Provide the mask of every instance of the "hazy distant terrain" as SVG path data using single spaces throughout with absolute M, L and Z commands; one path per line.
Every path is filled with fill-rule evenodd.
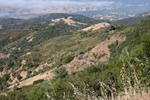
M 129 17 L 133 17 L 134 15 L 149 11 L 150 7 L 150 1 L 146 0 L 138 1 L 140 0 L 133 0 L 135 1 L 127 0 L 122 1 L 118 0 L 93 0 L 69 0 L 27 0 L 10 0 L 12 1 L 6 0 L 4 1 L 0 0 L 0 18 L 23 18 L 25 19 L 41 15 L 52 13 L 68 13 L 83 14 L 87 16 L 89 16 L 93 18 L 111 20 L 116 20 L 125 18 Z

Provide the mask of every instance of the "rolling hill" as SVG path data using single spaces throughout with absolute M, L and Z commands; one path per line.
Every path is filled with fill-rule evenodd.
M 82 23 L 86 23 L 84 24 L 89 25 L 95 24 L 100 22 L 104 22 L 102 20 L 98 20 L 87 17 L 82 15 L 72 14 L 71 14 L 55 13 L 54 14 L 50 14 L 37 17 L 26 20 L 24 19 L 8 18 L 2 19 L 1 17 L 0 22 L 0 27 L 1 25 L 0 31 L 13 29 L 14 28 L 21 29 L 28 26 L 32 26 L 33 27 L 38 26 L 40 27 L 47 26 L 52 23 L 53 23 L 52 19 L 56 19 L 63 18 L 72 17 L 71 19 L 74 21 Z
M 141 21 L 142 20 L 143 20 L 149 17 L 150 16 L 150 12 L 144 12 L 146 13 L 142 13 L 133 17 L 127 18 L 120 20 L 115 21 L 114 23 L 125 25 L 136 23 Z
M 150 49 L 149 51 L 150 43 L 150 36 L 149 32 L 150 26 L 149 27 L 150 18 L 145 19 L 137 23 L 125 26 L 115 26 L 110 23 L 104 21 L 92 19 L 81 15 L 69 14 L 49 14 L 51 15 L 46 15 L 27 20 L 17 19 L 8 19 L 9 24 L 4 23 L 5 19 L 0 20 L 2 28 L 0 32 L 0 97 L 3 100 L 13 99 L 20 100 L 18 99 L 27 100 L 45 100 L 49 99 L 60 100 L 64 99 L 79 100 L 83 99 L 84 100 L 94 99 L 95 100 L 104 99 L 108 100 L 113 99 L 117 100 L 124 99 L 130 99 L 135 100 L 140 97 L 142 100 L 149 99 L 150 71 Z M 90 27 L 95 29 L 83 31 L 82 30 Z M 2 27 L 7 24 L 6 28 Z M 92 26 L 98 26 L 95 28 Z

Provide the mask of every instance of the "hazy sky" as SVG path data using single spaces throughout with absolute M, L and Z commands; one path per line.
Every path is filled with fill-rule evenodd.
M 150 4 L 150 0 L 0 0 L 0 6 L 7 6 L 16 7 L 31 8 L 36 8 L 43 7 L 41 8 L 45 7 L 44 8 L 51 6 L 69 5 L 73 4 L 80 5 L 85 5 L 85 4 L 97 6 L 107 6 L 114 5 L 120 3 L 130 3 L 128 4 L 133 3 L 133 4 L 136 3 L 140 4 L 143 3 L 147 3 L 149 2 Z
M 92 2 L 91 4 L 91 2 L 87 0 L 88 1 L 84 0 L 79 2 L 78 0 L 71 0 L 73 1 L 67 0 L 0 0 L 0 5 L 3 6 L 19 7 L 31 8 L 40 7 L 46 7 L 53 6 L 64 5 L 68 4 L 71 5 L 69 4 L 83 5 L 87 4 L 97 6 L 108 6 L 114 4 L 114 2 L 112 1 L 108 1 L 104 0 L 98 1 L 96 0 L 94 3 L 93 0 L 91 0 Z

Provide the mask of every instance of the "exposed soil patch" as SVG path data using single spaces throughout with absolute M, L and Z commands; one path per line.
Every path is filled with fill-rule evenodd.
M 126 37 L 124 36 L 117 36 L 119 35 L 115 36 L 117 35 L 113 36 L 108 40 L 106 40 L 100 43 L 96 46 L 90 51 L 86 53 L 85 53 L 84 57 L 92 60 L 96 60 L 104 62 L 107 61 L 107 60 L 110 56 L 110 51 L 108 47 L 110 45 L 118 40 L 118 44 L 119 43 L 118 45 L 124 41 L 126 40 Z
M 119 44 L 125 40 L 126 40 L 126 37 L 124 36 L 120 36 L 116 35 L 118 36 L 114 36 L 109 39 L 110 40 L 105 40 L 105 41 L 100 43 L 96 46 L 90 51 L 86 53 L 85 52 L 84 58 L 91 59 L 88 61 L 89 60 L 80 59 L 79 61 L 79 58 L 75 57 L 69 64 L 65 65 L 64 66 L 68 72 L 70 74 L 74 72 L 80 71 L 86 68 L 86 67 L 90 67 L 89 66 L 98 64 L 98 62 L 91 62 L 92 60 L 95 61 L 99 61 L 103 62 L 107 61 L 107 60 L 110 56 L 110 52 L 108 46 L 109 45 L 113 43 L 117 40 L 118 40 Z M 100 56 L 103 54 L 106 54 L 100 58 L 96 57 L 95 56 L 95 55 Z
M 22 71 L 20 74 L 20 76 L 23 78 L 21 79 L 25 79 L 27 75 L 27 71 Z
M 52 70 L 50 71 L 48 71 L 41 74 L 35 76 L 27 79 L 19 83 L 18 87 L 21 88 L 19 87 L 25 86 L 32 85 L 34 81 L 36 81 L 42 79 L 46 80 L 51 79 L 53 79 L 54 75 L 52 72 Z
M 10 54 L 5 55 L 1 53 L 0 54 L 0 59 L 5 58 L 9 58 Z
M 76 56 L 69 64 L 62 66 L 65 67 L 68 72 L 68 74 L 69 74 L 80 71 L 94 64 L 98 64 L 96 63 L 87 61 L 82 59 L 78 59 Z
M 27 42 L 32 42 L 35 37 L 33 37 Z
M 26 37 L 26 41 L 27 40 L 33 37 L 33 35 Z
M 62 20 L 63 21 L 69 25 L 76 26 L 76 24 L 78 24 L 87 25 L 84 23 L 73 21 L 71 18 L 73 17 L 69 17 L 67 18 L 63 18 L 55 19 L 51 20 L 54 22 L 58 22 Z
M 26 40 L 28 40 L 28 42 L 32 42 L 35 37 L 34 38 L 32 34 L 31 36 L 26 37 Z
M 17 78 L 12 77 L 11 79 L 14 80 L 9 84 L 15 84 L 13 85 L 12 85 L 9 87 L 7 88 L 9 89 L 13 89 L 14 86 L 16 85 L 16 86 L 20 88 L 20 87 L 25 86 L 32 85 L 34 81 L 36 81 L 42 79 L 46 80 L 53 79 L 53 78 L 55 75 L 53 72 L 54 68 L 53 70 L 47 71 L 43 73 L 37 75 L 29 78 L 20 82 L 18 82 Z M 27 71 L 22 71 L 20 74 L 20 76 L 23 78 L 21 79 L 25 79 L 27 75 Z
M 101 22 L 103 23 L 100 23 L 93 25 L 90 26 L 81 30 L 82 31 L 87 31 L 92 30 L 92 31 L 105 27 L 109 26 L 110 24 L 106 22 Z
M 22 60 L 21 64 L 24 65 L 26 64 L 26 60 Z
M 32 52 L 28 52 L 27 54 L 26 52 L 26 55 L 30 55 L 31 53 Z

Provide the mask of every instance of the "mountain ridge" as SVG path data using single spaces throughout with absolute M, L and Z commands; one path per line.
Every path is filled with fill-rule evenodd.
M 76 13 L 83 14 L 84 14 L 93 18 L 112 20 L 129 17 L 137 14 L 140 13 L 148 11 L 150 2 L 145 0 L 146 1 L 141 1 L 143 2 L 136 0 L 137 1 L 133 1 L 125 0 L 127 1 L 112 0 L 102 1 L 104 0 L 88 1 L 67 1 L 59 1 L 55 0 L 55 1 L 37 1 L 35 3 L 37 2 L 37 6 L 41 3 L 40 7 L 35 8 L 37 7 L 34 7 L 34 4 L 32 1 L 28 1 L 24 3 L 27 5 L 23 6 L 28 8 L 19 7 L 15 6 L 8 5 L 10 6 L 5 5 L 1 5 L 0 8 L 1 8 L 0 12 L 0 16 L 4 18 L 22 18 L 26 19 L 42 15 L 53 13 L 73 13 L 78 14 Z M 54 2 L 57 1 L 57 3 L 53 3 L 52 8 L 51 6 L 47 6 L 48 4 L 52 4 L 49 2 Z M 58 2 L 58 6 L 53 6 L 54 5 L 56 5 Z M 45 4 L 44 2 L 45 2 L 47 3 Z M 61 4 L 66 4 L 64 5 Z M 33 5 L 31 5 L 32 3 Z M 135 9 L 136 7 L 136 11 Z M 31 9 L 30 7 L 31 6 Z M 131 9 L 133 10 L 130 10 Z M 89 12 L 91 13 L 88 13 Z
M 114 21 L 115 23 L 120 24 L 126 25 L 131 24 L 138 22 L 140 22 L 140 21 L 145 19 L 149 17 L 150 16 L 150 12 L 146 12 L 139 14 L 134 16 L 134 17 L 125 18 L 120 20 Z

